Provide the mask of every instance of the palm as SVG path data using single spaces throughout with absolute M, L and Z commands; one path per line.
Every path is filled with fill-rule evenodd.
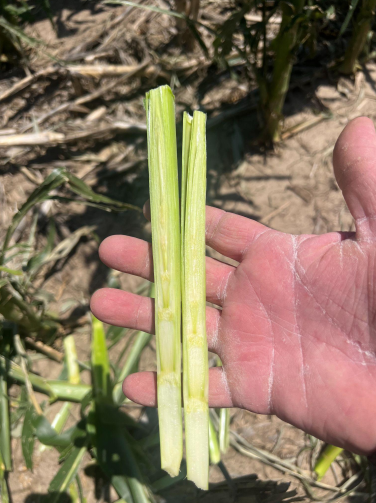
M 369 244 L 359 244 L 351 238 L 344 241 L 339 233 L 333 233 L 323 236 L 302 236 L 298 238 L 273 231 L 267 231 L 258 237 L 228 281 L 219 328 L 217 350 L 223 362 L 233 404 L 259 413 L 274 413 L 283 419 L 321 438 L 356 450 L 369 448 L 368 434 L 374 422 L 370 412 L 376 404 L 374 386 L 376 378 L 375 363 L 376 342 L 372 319 L 376 306 L 376 299 L 372 281 L 374 274 L 375 252 Z
M 369 453 L 376 449 L 376 428 L 373 415 L 376 405 L 374 389 L 376 378 L 376 340 L 375 335 L 376 285 L 374 281 L 376 256 L 373 244 L 376 234 L 376 198 L 367 186 L 376 184 L 376 135 L 371 122 L 366 119 L 352 121 L 341 135 L 335 150 L 334 162 L 337 179 L 357 225 L 357 235 L 334 233 L 318 236 L 292 236 L 269 229 L 254 221 L 212 208 L 207 208 L 207 245 L 239 263 L 237 267 L 207 258 L 207 300 L 222 309 L 207 307 L 207 329 L 209 349 L 217 353 L 223 362 L 223 368 L 211 368 L 209 398 L 211 406 L 237 406 L 260 413 L 272 413 L 322 439 L 358 452 Z M 153 300 L 124 292 L 102 289 L 93 296 L 91 305 L 95 316 L 109 323 L 153 332 Z M 102 260 L 110 267 L 151 279 L 153 274 L 150 244 L 125 236 L 112 236 L 102 243 L 100 252 Z M 125 383 L 125 392 L 131 399 L 147 405 L 156 405 L 155 376 L 145 372 L 129 376 Z

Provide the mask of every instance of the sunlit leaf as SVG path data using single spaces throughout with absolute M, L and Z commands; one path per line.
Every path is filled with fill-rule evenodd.
M 12 222 L 7 231 L 3 246 L 2 253 L 0 257 L 0 263 L 2 263 L 6 249 L 13 234 L 16 228 L 22 219 L 33 206 L 49 198 L 50 192 L 58 187 L 67 180 L 66 175 L 66 170 L 63 168 L 57 168 L 50 173 L 45 180 L 41 183 L 39 187 L 34 190 L 27 200 L 21 207 L 19 211 L 13 216 Z
M 86 446 L 81 447 L 74 447 L 72 451 L 63 463 L 61 467 L 51 482 L 48 490 L 51 496 L 49 503 L 57 503 L 61 497 L 64 492 L 68 490 L 69 486 L 74 479 L 77 473 L 83 458 L 86 452 Z

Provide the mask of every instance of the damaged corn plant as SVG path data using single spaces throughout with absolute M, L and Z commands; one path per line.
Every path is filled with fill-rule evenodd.
M 184 113 L 183 128 L 181 198 L 181 211 L 179 212 L 178 174 L 175 123 L 174 97 L 169 86 L 163 86 L 148 92 L 145 103 L 147 121 L 152 237 L 156 298 L 155 309 L 158 374 L 157 384 L 160 434 L 161 438 L 161 466 L 173 476 L 178 476 L 182 455 L 181 392 L 181 335 L 180 318 L 182 312 L 183 367 L 183 385 L 187 476 L 201 489 L 208 489 L 209 448 L 208 369 L 208 353 L 206 335 L 205 225 L 206 171 L 206 114 L 196 111 L 192 117 Z

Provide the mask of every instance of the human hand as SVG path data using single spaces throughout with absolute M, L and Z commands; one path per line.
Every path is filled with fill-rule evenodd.
M 239 407 L 263 414 L 275 414 L 282 419 L 327 442 L 363 454 L 369 454 L 376 450 L 376 286 L 376 134 L 372 122 L 365 118 L 359 118 L 349 123 L 338 139 L 334 152 L 334 169 L 337 180 L 356 225 L 356 233 L 333 232 L 322 235 L 290 235 L 270 229 L 252 220 L 207 206 L 206 242 L 208 246 L 240 263 L 237 268 L 207 257 L 207 300 L 222 309 L 207 307 L 207 333 L 209 349 L 221 357 L 224 366 L 210 369 L 209 403 L 210 407 Z M 154 333 L 154 300 L 126 292 L 105 288 L 98 291 L 92 296 L 91 307 L 95 316 L 107 323 Z M 153 281 L 151 245 L 145 241 L 125 236 L 112 236 L 103 241 L 99 251 L 100 257 L 109 267 Z M 124 394 L 134 401 L 149 406 L 156 406 L 156 378 L 152 372 L 139 372 L 128 377 L 123 384 Z

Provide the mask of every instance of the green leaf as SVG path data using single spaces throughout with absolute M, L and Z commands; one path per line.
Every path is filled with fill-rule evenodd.
M 34 434 L 35 430 L 33 422 L 35 414 L 34 407 L 30 404 L 27 410 L 25 415 L 24 420 L 21 439 L 22 451 L 26 466 L 29 470 L 33 470 L 33 462 L 32 458 L 34 447 L 35 439 Z
M 107 428 L 114 426 L 120 426 L 124 427 L 137 429 L 145 431 L 145 427 L 140 423 L 136 421 L 130 416 L 114 405 L 106 403 L 96 405 L 98 410 L 100 410 L 103 425 Z
M 159 492 L 168 488 L 182 480 L 183 480 L 187 477 L 187 473 L 186 466 L 184 463 L 181 468 L 179 475 L 175 477 L 171 477 L 168 475 L 163 476 L 162 478 L 156 481 L 152 484 L 152 488 L 154 492 Z
M 143 483 L 143 479 L 136 459 L 127 439 L 123 433 L 122 428 L 118 426 L 110 428 L 106 427 L 101 417 L 101 411 L 96 404 L 95 413 L 96 445 L 97 460 L 102 469 L 111 479 L 112 484 L 114 477 L 119 487 L 121 477 L 124 489 L 128 486 L 132 495 L 134 503 L 150 503 L 151 500 L 147 490 Z M 126 499 L 128 495 L 118 492 L 120 498 Z
M 23 271 L 19 270 L 10 269 L 6 267 L 2 266 L 0 266 L 0 271 L 9 274 L 17 276 L 19 276 L 23 275 Z
M 209 52 L 207 47 L 203 39 L 200 34 L 195 25 L 195 22 L 188 18 L 186 18 L 187 25 L 190 30 L 191 30 L 192 34 L 200 46 L 204 53 L 207 58 L 209 58 Z
M 55 224 L 53 219 L 50 219 L 49 224 L 47 241 L 46 245 L 40 253 L 38 253 L 31 258 L 27 264 L 26 268 L 29 272 L 33 272 L 35 270 L 39 269 L 44 262 L 45 258 L 49 255 L 53 248 L 56 233 L 56 229 Z
M 95 206 L 105 210 L 116 211 L 123 211 L 131 209 L 141 211 L 139 207 L 118 201 L 103 195 L 96 193 L 81 180 L 70 173 L 63 167 L 54 169 L 50 174 L 30 196 L 20 209 L 14 216 L 7 232 L 0 257 L 0 265 L 4 263 L 5 255 L 11 238 L 16 228 L 22 219 L 32 207 L 41 202 L 48 199 L 58 199 Z M 81 201 L 74 199 L 51 195 L 51 192 L 65 182 L 69 182 L 69 188 L 75 193 L 83 197 L 86 201 Z
M 110 208 L 125 210 L 131 209 L 141 211 L 139 207 L 118 201 L 108 197 L 101 194 L 96 193 L 84 182 L 80 179 L 70 173 L 67 173 L 69 184 L 70 189 L 77 194 L 83 197 L 88 201 L 95 203 L 100 203 L 109 207 Z
M 41 45 L 44 45 L 43 42 L 33 37 L 28 36 L 23 30 L 16 25 L 10 23 L 2 16 L 0 16 L 0 26 L 18 40 L 23 42 L 27 44 L 28 46 L 33 47 L 37 47 Z
M 348 25 L 352 18 L 356 8 L 359 1 L 360 0 L 352 0 L 350 5 L 349 8 L 348 12 L 344 21 L 339 32 L 338 38 L 339 37 L 341 37 L 346 30 L 348 26 Z
M 2 458 L 1 451 L 0 452 L 0 501 L 3 503 L 8 503 L 10 502 L 10 498 L 7 483 L 3 460 Z
M 63 493 L 67 491 L 70 485 L 73 481 L 77 473 L 83 458 L 86 452 L 86 445 L 82 447 L 74 447 L 72 451 L 63 463 L 61 467 L 51 482 L 48 491 L 52 494 L 49 503 L 57 503 L 61 497 Z
M 92 235 L 97 226 L 83 226 L 72 233 L 65 239 L 60 242 L 54 249 L 46 248 L 42 253 L 37 256 L 35 262 L 31 258 L 30 272 L 37 273 L 41 266 L 51 262 L 56 262 L 68 256 L 78 243 L 82 237 Z
M 125 203 L 121 206 L 117 205 L 113 205 L 101 203 L 101 204 L 86 200 L 81 200 L 76 198 L 70 197 L 65 197 L 57 195 L 51 195 L 49 199 L 54 200 L 61 202 L 66 203 L 72 202 L 76 204 L 81 204 L 83 205 L 100 209 L 103 211 L 114 212 L 122 212 L 128 210 L 135 210 L 139 212 L 143 211 L 139 207 L 135 206 Z
M 122 501 L 125 503 L 134 503 L 130 490 L 128 483 L 127 478 L 123 476 L 117 476 L 115 475 L 111 477 L 111 483 L 121 500 L 118 501 Z
M 86 432 L 86 422 L 83 420 L 79 421 L 76 425 L 60 434 L 55 430 L 44 416 L 36 416 L 33 421 L 33 425 L 35 429 L 35 435 L 42 444 L 59 448 L 65 448 L 73 443 L 76 447 L 80 447 L 85 444 L 87 435 Z
M 114 400 L 117 404 L 121 404 L 124 400 L 124 395 L 122 389 L 122 383 L 127 376 L 134 371 L 135 366 L 137 368 L 140 357 L 143 350 L 149 343 L 152 336 L 149 334 L 141 331 L 136 334 L 135 340 L 127 357 L 127 359 L 116 381 L 118 381 L 114 387 L 113 394 Z
M 7 231 L 3 246 L 2 253 L 0 257 L 0 265 L 4 259 L 4 255 L 10 240 L 16 228 L 22 219 L 33 206 L 49 198 L 50 192 L 58 187 L 67 180 L 66 172 L 66 168 L 57 168 L 51 172 L 49 176 L 44 180 L 38 188 L 34 190 L 27 200 L 13 217 L 12 222 Z

